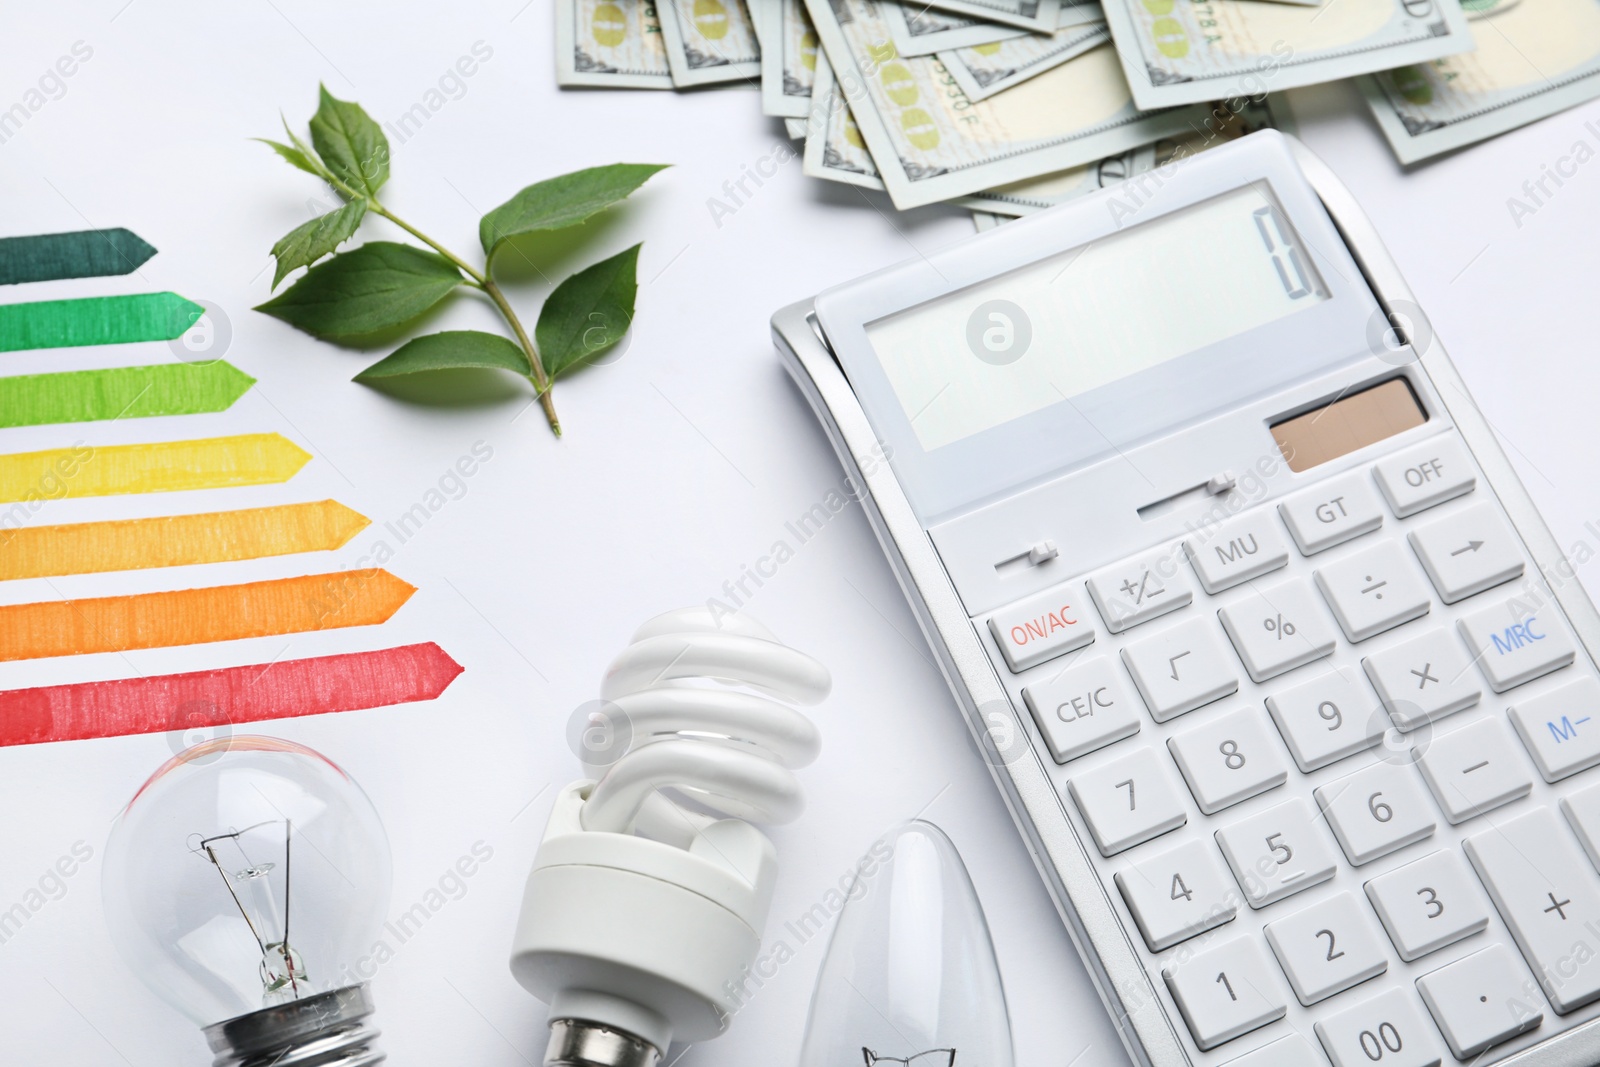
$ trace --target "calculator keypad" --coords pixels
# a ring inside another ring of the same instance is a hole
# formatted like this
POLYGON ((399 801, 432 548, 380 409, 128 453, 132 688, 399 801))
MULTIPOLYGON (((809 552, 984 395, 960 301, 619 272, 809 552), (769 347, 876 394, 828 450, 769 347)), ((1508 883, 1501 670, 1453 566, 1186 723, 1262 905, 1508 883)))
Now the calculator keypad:
POLYGON ((1481 492, 1470 455, 1452 430, 1232 515, 994 614, 988 624, 1060 783, 1101 856, 1100 869, 1205 1064, 1424 1067, 1520 1047, 1600 1010, 1600 953, 1571 958, 1574 944, 1600 930, 1600 770, 1600 690, 1559 608, 1527 584, 1528 558, 1494 497, 1481 492), (1483 1005, 1515 993, 1525 1007, 1512 1014, 1483 1005), (1075 650, 1064 665, 1036 666, 1075 650))

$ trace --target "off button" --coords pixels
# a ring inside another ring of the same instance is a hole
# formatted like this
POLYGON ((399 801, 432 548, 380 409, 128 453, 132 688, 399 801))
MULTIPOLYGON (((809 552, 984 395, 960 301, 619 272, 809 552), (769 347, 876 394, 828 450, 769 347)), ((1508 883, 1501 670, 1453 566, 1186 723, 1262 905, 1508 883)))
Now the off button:
POLYGON ((1095 629, 1089 620, 1088 608, 1076 591, 1080 586, 1061 586, 997 613, 989 619, 989 627, 1012 672, 1017 673, 1065 653, 1086 646, 1095 639, 1095 629))
POLYGON ((1475 487, 1474 468, 1461 442, 1452 435, 1442 435, 1387 458, 1375 464, 1376 480, 1396 517, 1406 517, 1472 491, 1475 487))

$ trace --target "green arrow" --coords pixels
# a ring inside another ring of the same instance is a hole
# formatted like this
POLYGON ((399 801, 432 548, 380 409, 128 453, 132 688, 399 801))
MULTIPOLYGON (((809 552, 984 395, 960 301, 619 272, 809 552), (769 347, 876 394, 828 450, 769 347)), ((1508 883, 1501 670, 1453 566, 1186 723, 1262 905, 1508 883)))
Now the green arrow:
POLYGON ((204 308, 170 292, 0 305, 0 351, 109 344, 153 340, 169 340, 180 336, 204 314, 204 308))
POLYGON ((158 251, 135 234, 123 228, 0 238, 0 285, 62 279, 125 275, 135 270, 158 251))
POLYGON ((100 370, 0 377, 0 427, 11 427, 226 411, 256 380, 222 360, 199 365, 180 363, 100 370))

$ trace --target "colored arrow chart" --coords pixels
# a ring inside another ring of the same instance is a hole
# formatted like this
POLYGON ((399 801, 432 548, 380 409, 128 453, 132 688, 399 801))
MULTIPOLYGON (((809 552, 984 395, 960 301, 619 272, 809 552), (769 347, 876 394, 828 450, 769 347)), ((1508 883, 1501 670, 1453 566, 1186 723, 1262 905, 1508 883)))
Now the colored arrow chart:
POLYGON ((116 228, 0 239, 0 285, 52 280, 125 275, 135 270, 156 253, 156 249, 128 229, 116 228))
POLYGON ((0 305, 0 351, 97 345, 177 338, 198 321, 205 311, 201 306, 170 292, 0 305))
POLYGON ((0 580, 105 572, 234 561, 315 551, 330 551, 341 547, 370 523, 366 517, 332 500, 234 511, 0 530, 0 580))
POLYGON ((223 361, 201 364, 173 363, 152 366, 0 377, 0 428, 48 424, 224 412, 252 386, 256 380, 223 361))
POLYGON ((17 745, 164 731, 358 710, 437 698, 464 669, 434 643, 426 643, 381 650, 171 675, 45 687, 0 692, 0 745, 17 745))
MULTIPOLYGON (((224 489, 242 492, 291 481, 313 457, 278 433, 256 432, 128 444, 83 443, 24 452, 0 450, 0 581, 208 565, 339 550, 370 525, 368 518, 332 499, 157 516, 33 525, 48 501, 107 498, 104 508, 132 495, 224 489)), ((0 745, 23 745, 354 711, 438 698, 463 670, 438 644, 428 643, 182 673, 0 691, 0 745)), ((177 647, 382 625, 406 604, 416 588, 384 569, 338 570, 269 580, 0 606, 0 662, 177 647)), ((159 346, 160 360, 132 366, 0 376, 0 429, 98 423, 153 417, 217 415, 235 407, 256 381, 228 361, 176 362, 159 346)), ((0 352, 168 341, 182 335, 204 315, 203 307, 172 292, 157 292, 0 304, 0 352)), ((130 275, 157 251, 126 228, 0 238, 0 285, 130 275)))

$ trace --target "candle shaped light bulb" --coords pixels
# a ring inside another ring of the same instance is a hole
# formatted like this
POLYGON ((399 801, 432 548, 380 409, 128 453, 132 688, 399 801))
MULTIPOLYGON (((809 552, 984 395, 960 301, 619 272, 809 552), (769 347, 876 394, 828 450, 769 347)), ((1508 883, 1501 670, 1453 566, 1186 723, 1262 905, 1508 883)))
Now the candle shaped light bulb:
POLYGON ((837 1067, 844 1064, 922 1067, 1013 1067, 1013 1054, 1006 998, 986 920, 965 866, 951 840, 933 824, 918 820, 904 823, 877 840, 860 861, 824 956, 813 995, 799 1067, 837 1067))
POLYGON ((117 820, 107 844, 102 886, 109 934, 129 966, 149 988, 204 1029, 218 1067, 242 1067, 287 1062, 328 1067, 364 1067, 384 1060, 369 1020, 373 1008, 363 980, 387 910, 391 871, 388 842, 377 813, 360 787, 329 759, 304 746, 272 738, 244 736, 219 739, 191 747, 168 761, 139 789, 117 820))

